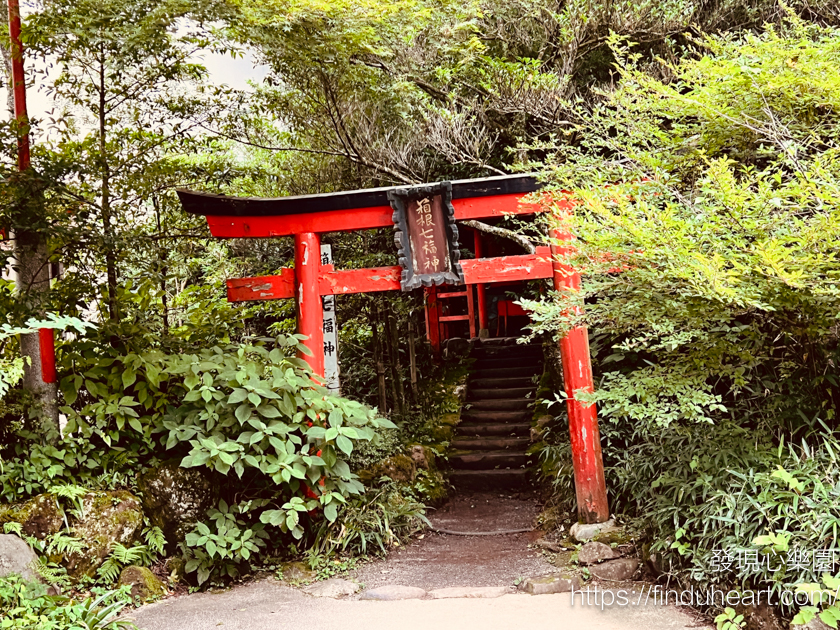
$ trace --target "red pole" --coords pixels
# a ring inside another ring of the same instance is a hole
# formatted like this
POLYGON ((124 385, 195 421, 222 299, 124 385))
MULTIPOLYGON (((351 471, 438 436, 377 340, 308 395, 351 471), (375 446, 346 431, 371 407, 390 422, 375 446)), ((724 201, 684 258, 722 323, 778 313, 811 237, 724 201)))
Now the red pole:
MULTIPOLYGON (((489 326, 487 317, 485 283, 477 283, 477 302, 479 325, 479 337, 483 336, 481 331, 486 331, 489 337, 489 326)), ((483 258, 483 248, 482 237, 479 231, 475 230, 474 233, 475 246, 474 244, 475 254, 475 259, 483 258)))
POLYGON ((303 343, 312 352, 312 356, 299 355, 308 362, 314 373, 322 377, 324 376, 323 306, 320 293, 319 281, 320 269, 320 238, 318 234, 307 232, 295 235, 295 264, 296 298, 298 325, 298 332, 308 337, 303 343))
MULTIPOLYGON (((21 22, 19 4, 18 0, 8 0, 9 29, 11 44, 11 56, 14 112, 19 131, 17 144, 18 152, 18 167, 20 172, 26 172, 30 167, 29 123, 26 100, 26 87, 23 58, 23 47, 21 37, 21 22)), ((41 328, 39 334, 42 381, 46 383, 56 383, 56 366, 54 340, 54 333, 52 329, 41 328)))
POLYGON ((437 286, 431 286, 424 289, 426 297, 427 331, 427 336, 430 342, 435 356, 439 356, 441 352, 441 340, 439 316, 440 318, 439 305, 437 299, 437 286))
MULTIPOLYGON (((569 422, 579 520, 585 523, 600 523, 608 520, 609 515, 596 408, 594 404, 586 405, 574 399, 575 391, 593 392, 594 388, 587 330, 584 325, 573 329, 560 340, 560 346, 569 422)), ((554 275, 554 286, 556 290, 580 290, 580 274, 558 260, 569 254, 570 248, 560 244, 572 240, 572 236, 566 229, 555 227, 551 229, 551 247, 554 275)))

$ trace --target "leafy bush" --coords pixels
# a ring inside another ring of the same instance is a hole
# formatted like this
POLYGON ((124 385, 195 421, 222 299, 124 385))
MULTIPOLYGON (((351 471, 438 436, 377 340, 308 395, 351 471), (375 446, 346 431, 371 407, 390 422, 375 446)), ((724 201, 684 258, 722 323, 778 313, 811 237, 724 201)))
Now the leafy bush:
POLYGON ((350 499, 342 508, 339 520, 324 521, 321 525, 312 548, 315 552, 329 556, 337 552, 346 552, 366 554, 376 552, 385 553, 389 547, 399 544, 410 535, 430 525, 425 515, 425 506, 405 494, 398 484, 384 477, 384 482, 380 487, 368 490, 364 495, 350 499))
POLYGON ((0 579, 0 629, 39 630, 117 630, 135 628, 133 624, 115 619, 128 602, 124 591, 108 591, 94 598, 90 597, 80 602, 75 601, 63 596, 51 596, 47 594, 47 587, 37 582, 26 582, 14 575, 0 579))

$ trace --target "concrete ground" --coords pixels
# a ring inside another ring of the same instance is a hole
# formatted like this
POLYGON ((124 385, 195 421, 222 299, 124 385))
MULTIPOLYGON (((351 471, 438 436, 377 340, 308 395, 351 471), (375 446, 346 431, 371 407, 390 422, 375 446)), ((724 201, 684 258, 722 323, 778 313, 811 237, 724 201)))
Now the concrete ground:
POLYGON ((676 630, 711 627, 696 621, 688 612, 672 606, 610 606, 602 610, 596 605, 581 605, 579 597, 572 606, 570 594, 540 595, 511 594, 495 599, 467 599, 376 601, 340 600, 312 597, 271 579, 247 585, 219 594, 202 593, 175 598, 140 608, 127 618, 144 630, 281 630, 289 629, 324 630, 468 630, 475 628, 486 630, 577 630, 676 630))
MULTIPOLYGON (((288 628, 311 630, 472 630, 565 629, 630 630, 676 630, 708 627, 688 610, 654 604, 653 599, 628 594, 627 605, 600 606, 602 600, 590 595, 590 604, 584 604, 579 593, 573 602, 570 593, 533 596, 516 592, 514 584, 522 579, 575 569, 567 566, 556 566, 531 545, 542 535, 540 531, 488 536, 460 536, 428 532, 382 560, 366 563, 345 577, 367 590, 387 585, 404 585, 430 590, 451 587, 508 587, 511 593, 494 599, 435 599, 389 601, 359 601, 359 594, 343 599, 317 598, 270 578, 217 593, 201 593, 173 598, 139 608, 127 616, 143 630, 280 630, 288 628)), ((538 511, 537 499, 531 495, 489 494, 456 495, 444 506, 428 515, 435 528, 473 532, 530 528, 538 511)), ((642 583, 630 583, 628 588, 651 588, 642 583)))

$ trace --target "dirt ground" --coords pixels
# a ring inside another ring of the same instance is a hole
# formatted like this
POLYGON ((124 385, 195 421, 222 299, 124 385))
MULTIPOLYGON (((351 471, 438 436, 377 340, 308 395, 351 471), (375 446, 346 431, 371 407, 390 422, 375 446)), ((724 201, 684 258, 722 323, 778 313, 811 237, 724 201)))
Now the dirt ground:
MULTIPOLYGON (((359 582, 369 589, 388 584, 415 586, 428 590, 453 586, 512 586, 517 578, 533 577, 559 571, 536 549, 529 548, 529 544, 541 537, 540 531, 526 533, 492 536, 458 536, 428 532, 421 538, 390 554, 384 560, 363 565, 350 574, 349 578, 359 582)), ((477 532, 530 528, 539 511, 539 506, 535 496, 502 494, 497 492, 456 495, 438 510, 428 512, 429 519, 435 527, 454 531, 477 532)))

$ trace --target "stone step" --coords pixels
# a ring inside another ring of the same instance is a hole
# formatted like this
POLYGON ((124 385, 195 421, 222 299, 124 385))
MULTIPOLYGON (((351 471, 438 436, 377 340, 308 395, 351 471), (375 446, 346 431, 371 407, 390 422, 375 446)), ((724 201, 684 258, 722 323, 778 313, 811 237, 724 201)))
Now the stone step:
POLYGON ((503 470, 454 470, 450 472, 449 481, 456 489, 473 490, 494 490, 498 488, 519 488, 528 484, 530 471, 526 469, 503 470))
POLYGON ((493 368, 473 369, 473 376, 479 378, 511 377, 530 376, 538 375, 542 373, 542 363, 534 363, 533 365, 519 366, 521 367, 511 366, 497 367, 493 368))
POLYGON ((524 345, 520 344, 513 344, 504 346, 476 346, 472 354, 475 358, 489 358, 521 356, 537 356, 542 357, 543 351, 541 345, 531 344, 524 345))
POLYGON ((449 464, 452 468, 460 470, 467 469, 475 470, 500 469, 513 469, 527 467, 534 458, 526 453, 498 450, 496 451, 479 451, 475 452, 465 451, 453 451, 449 456, 449 464))
POLYGON ((494 347, 514 345, 517 344, 520 337, 494 337, 480 340, 478 344, 479 347, 494 347))
POLYGON ((458 436, 510 436, 514 435, 521 436, 526 436, 530 434, 531 425, 528 423, 488 423, 484 424, 462 423, 457 426, 456 432, 458 436))
POLYGON ((478 358, 473 365, 473 369, 481 371, 488 369, 516 368, 542 366, 542 357, 532 356, 502 356, 493 358, 478 358))
POLYGON ((477 389, 498 388, 509 388, 529 387, 536 388, 536 384, 531 376, 515 376, 513 377, 477 378, 469 379, 468 387, 477 389))
POLYGON ((531 420, 533 414, 528 410, 499 411, 493 410, 479 410, 467 409, 462 412, 461 416, 462 422, 471 423, 494 423, 498 424, 505 423, 527 422, 531 420))
POLYGON ((452 448, 457 450, 474 451, 492 451, 513 450, 524 452, 530 444, 530 439, 527 437, 512 437, 492 436, 468 437, 459 435, 452 440, 452 448))
POLYGON ((534 400, 535 387, 533 385, 529 387, 507 388, 494 388, 490 389, 484 388, 479 388, 468 390, 468 400, 497 399, 509 399, 516 398, 534 400))
POLYGON ((523 411, 531 407, 534 401, 533 398, 516 398, 512 399, 497 399, 475 400, 468 403, 470 410, 477 411, 491 410, 498 411, 514 411, 516 410, 523 411))

